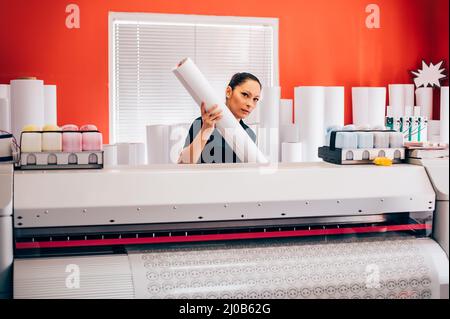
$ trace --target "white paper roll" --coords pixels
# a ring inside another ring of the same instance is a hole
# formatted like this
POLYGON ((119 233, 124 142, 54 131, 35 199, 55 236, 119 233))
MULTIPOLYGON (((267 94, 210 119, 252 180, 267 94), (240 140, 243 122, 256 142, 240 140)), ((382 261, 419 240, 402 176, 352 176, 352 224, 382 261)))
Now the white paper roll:
POLYGON ((5 98, 0 98, 0 131, 2 131, 11 132, 10 121, 10 115, 9 100, 5 98))
POLYGON ((324 112, 325 96, 324 87, 295 87, 295 112, 296 123, 299 127, 300 135, 300 141, 302 144, 302 161, 309 162, 321 161, 318 155, 318 148, 324 145, 325 139, 324 112))
POLYGON ((270 162, 275 163, 279 161, 279 119, 280 109, 281 87, 265 87, 262 91, 262 97, 259 104, 260 112, 260 126, 259 143, 258 145, 261 151, 270 162))
POLYGON ((129 163, 128 165, 132 166, 136 166, 145 165, 146 161, 145 144, 143 143, 130 143, 129 146, 129 163))
POLYGON ((104 163, 104 167, 107 168, 114 167, 118 165, 117 150, 117 145, 113 145, 103 145, 104 157, 103 159, 104 163))
POLYGON ((180 63, 173 71, 174 73, 199 106, 205 101, 207 109, 216 104, 217 104, 222 111, 223 116, 221 120, 217 122, 216 127, 228 144, 236 154, 239 159, 243 162, 248 162, 267 163, 268 161, 239 123, 223 101, 216 93, 204 76, 191 59, 187 58, 180 63))
POLYGON ((302 162, 302 147, 301 143, 282 143, 282 162, 285 163, 291 163, 302 162))
POLYGON ((418 88, 416 91, 416 105, 421 107, 421 116, 427 117, 430 121, 433 117, 433 89, 430 87, 424 87, 422 88, 418 88))
POLYGON ((152 125, 146 127, 147 145, 147 160, 148 164, 169 164, 169 130, 170 126, 166 125, 152 125))
POLYGON ((415 104, 415 85, 413 84, 405 84, 404 86, 403 84, 404 94, 404 105, 405 107, 409 106, 413 107, 415 104))
POLYGON ((448 144, 449 142, 449 115, 450 117, 449 110, 449 87, 442 87, 441 89, 440 122, 440 142, 448 144))
POLYGON ((393 109, 394 117, 400 117, 404 115, 405 99, 405 85, 403 84, 390 84, 389 87, 389 104, 393 109))
POLYGON ((10 100, 10 85, 8 84, 0 84, 0 98, 5 98, 9 100, 10 100))
POLYGON ((353 120, 353 124, 360 126, 361 125, 369 125, 369 104, 368 87, 352 87, 352 102, 353 120))
POLYGON ((386 110, 386 88, 382 87, 372 87, 368 89, 368 118, 370 127, 380 126, 384 126, 385 122, 386 110))
POLYGON ((129 165, 130 160, 129 159, 129 152, 130 154, 129 147, 129 143, 117 143, 116 145, 117 161, 117 165, 129 165))
POLYGON ((298 143, 300 139, 299 138, 299 126, 295 124, 290 124, 288 125, 282 125, 280 128, 280 143, 298 143))
POLYGON ((168 150, 169 154, 169 162, 177 165, 179 158, 180 154, 183 149, 186 138, 189 132, 190 124, 186 123, 187 124, 175 124, 170 126, 169 133, 169 146, 168 150))
POLYGON ((57 89, 56 85, 45 85, 44 88, 44 124, 46 125, 50 124, 55 125, 57 125, 57 89))
POLYGON ((324 87, 325 95, 324 118, 324 125, 326 129, 333 126, 343 126, 344 124, 345 95, 345 87, 324 87))
POLYGON ((20 136, 22 128, 27 125, 34 124, 40 127, 44 127, 44 85, 42 80, 13 80, 11 83, 11 124, 12 132, 17 139, 20 139, 20 136))
POLYGON ((280 103, 279 122, 280 127, 284 125, 289 125, 294 123, 293 120, 293 100, 289 99, 281 99, 280 103))

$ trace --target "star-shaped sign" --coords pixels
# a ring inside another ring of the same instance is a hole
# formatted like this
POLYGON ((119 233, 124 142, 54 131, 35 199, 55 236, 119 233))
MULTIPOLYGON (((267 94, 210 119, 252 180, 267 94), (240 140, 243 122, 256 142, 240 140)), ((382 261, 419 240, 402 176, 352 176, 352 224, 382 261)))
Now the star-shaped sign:
POLYGON ((441 87, 440 80, 447 77, 442 73, 446 70, 444 68, 440 69, 444 61, 442 61, 435 65, 431 62, 429 66, 422 60, 422 69, 415 71, 411 71, 416 77, 414 80, 416 87, 418 88, 422 86, 425 87, 429 86, 434 87, 434 86, 441 87))

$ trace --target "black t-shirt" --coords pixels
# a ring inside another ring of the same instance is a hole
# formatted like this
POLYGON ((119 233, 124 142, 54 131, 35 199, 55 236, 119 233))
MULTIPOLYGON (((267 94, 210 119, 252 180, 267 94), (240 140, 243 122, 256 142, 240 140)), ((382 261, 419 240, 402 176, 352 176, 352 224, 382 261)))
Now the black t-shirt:
MULTIPOLYGON (((200 158, 199 163, 237 163, 241 162, 237 156, 224 139, 216 128, 215 128, 203 150, 200 158)), ((200 118, 195 119, 190 128, 188 134, 186 138, 184 148, 190 145, 201 130, 203 122, 201 116, 200 118)), ((253 141, 256 143, 256 135, 251 128, 250 128, 240 119, 240 124, 244 129, 253 141)))

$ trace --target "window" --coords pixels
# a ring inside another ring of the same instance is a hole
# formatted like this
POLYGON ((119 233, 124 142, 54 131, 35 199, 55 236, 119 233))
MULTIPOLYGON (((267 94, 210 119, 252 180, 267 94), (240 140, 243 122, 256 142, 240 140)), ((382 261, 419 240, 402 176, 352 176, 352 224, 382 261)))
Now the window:
POLYGON ((189 57, 195 62, 217 92, 225 97, 225 88, 233 74, 237 72, 251 72, 259 78, 264 86, 278 85, 278 19, 160 14, 110 13, 109 23, 110 45, 109 51, 110 95, 110 142, 145 142, 145 129, 146 125, 190 123, 201 114, 199 108, 171 71, 174 66, 185 57, 189 57))

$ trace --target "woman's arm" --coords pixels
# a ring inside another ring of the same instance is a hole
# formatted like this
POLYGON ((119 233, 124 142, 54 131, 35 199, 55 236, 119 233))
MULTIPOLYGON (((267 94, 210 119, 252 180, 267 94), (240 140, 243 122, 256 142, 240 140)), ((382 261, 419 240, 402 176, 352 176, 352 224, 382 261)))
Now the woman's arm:
POLYGON ((222 112, 216 104, 206 112, 205 105, 204 101, 201 105, 202 119, 202 126, 199 132, 195 137, 191 144, 184 148, 180 155, 178 162, 180 164, 194 164, 198 163, 202 152, 209 139, 215 128, 215 123, 222 118, 222 112))

